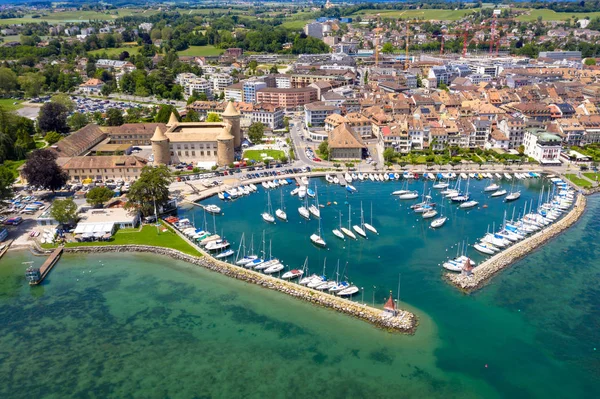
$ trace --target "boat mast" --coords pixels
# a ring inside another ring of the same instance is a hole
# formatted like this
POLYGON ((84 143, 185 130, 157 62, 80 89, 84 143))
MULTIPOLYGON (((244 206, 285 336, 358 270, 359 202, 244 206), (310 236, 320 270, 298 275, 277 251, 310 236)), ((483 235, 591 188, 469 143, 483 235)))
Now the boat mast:
POLYGON ((239 246, 237 252, 236 256, 236 260, 237 262, 240 258, 240 255, 242 247, 243 245, 244 251, 244 257, 245 255, 245 251, 244 238, 244 234, 246 233, 242 233, 242 234, 239 246))

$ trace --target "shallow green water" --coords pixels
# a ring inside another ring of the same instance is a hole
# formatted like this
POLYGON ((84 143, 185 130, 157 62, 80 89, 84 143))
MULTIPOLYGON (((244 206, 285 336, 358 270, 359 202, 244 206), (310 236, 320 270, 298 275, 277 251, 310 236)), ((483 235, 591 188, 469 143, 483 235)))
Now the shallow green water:
MULTIPOLYGON (((185 264, 156 256, 112 254, 83 256, 65 255, 42 286, 30 289, 23 278, 23 260, 43 261, 24 253, 10 254, 0 261, 0 370, 0 397, 336 397, 514 397, 592 397, 600 395, 598 347, 600 250, 597 238, 600 217, 600 198, 590 197, 589 210, 573 229, 494 279, 491 286, 472 296, 463 296, 440 279, 439 263, 456 240, 479 237, 492 221, 501 222, 503 209, 513 209, 498 201, 484 201, 490 206, 467 213, 448 207, 451 221, 439 231, 429 230, 390 195, 394 185, 363 184, 349 200, 360 217, 360 202, 363 198, 367 220, 370 200, 375 198, 374 223, 382 235, 350 244, 335 241, 329 230, 337 225, 337 210, 348 213, 341 205, 346 199, 341 190, 323 186, 320 191, 322 201, 338 201, 340 206, 323 208, 323 229, 331 250, 319 250, 311 245, 307 236, 316 229, 316 222, 299 222, 298 200, 285 196, 291 223, 268 226, 259 219, 264 206, 264 194, 257 194, 224 206, 225 215, 215 222, 236 243, 241 232, 255 233, 255 247, 263 228, 276 256, 296 267, 309 255, 311 270, 321 270, 325 255, 330 275, 339 257, 352 281, 365 289, 365 301, 381 303, 389 290, 396 290, 399 271, 402 275, 401 300, 421 318, 417 335, 410 337, 385 333, 365 323, 185 264)), ((540 183, 529 181, 518 206, 537 196, 540 183)), ((202 218, 199 212, 194 218, 199 225, 202 218)), ((274 190, 274 205, 280 199, 274 190)))

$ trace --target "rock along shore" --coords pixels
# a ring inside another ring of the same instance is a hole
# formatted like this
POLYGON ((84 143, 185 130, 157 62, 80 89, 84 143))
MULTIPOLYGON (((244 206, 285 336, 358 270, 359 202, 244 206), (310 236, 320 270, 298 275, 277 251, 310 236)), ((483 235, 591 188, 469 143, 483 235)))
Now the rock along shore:
POLYGON ((159 247, 139 245, 128 245, 110 246, 101 246, 65 247, 64 251, 72 253, 134 252, 153 253, 170 257, 177 260, 183 261, 250 283, 281 292, 320 306, 326 307, 368 322, 380 328, 393 332, 399 332, 407 334, 414 334, 418 323, 415 315, 407 311, 400 310, 397 316, 392 317, 381 310, 357 303, 332 295, 318 291, 293 283, 216 260, 207 256, 197 257, 188 255, 176 250, 159 247))
POLYGON ((450 283, 468 294, 481 288, 495 275, 515 262, 558 235, 575 223, 585 211, 586 199, 585 195, 579 194, 572 209, 564 217, 528 238, 500 252, 474 268, 471 275, 448 273, 445 275, 450 283))

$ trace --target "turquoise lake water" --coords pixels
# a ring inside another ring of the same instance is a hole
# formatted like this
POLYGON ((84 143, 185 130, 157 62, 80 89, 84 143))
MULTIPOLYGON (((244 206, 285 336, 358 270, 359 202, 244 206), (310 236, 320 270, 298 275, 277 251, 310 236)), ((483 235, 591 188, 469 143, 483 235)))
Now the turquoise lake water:
MULTIPOLYGON (((523 197, 511 205, 480 193, 486 182, 472 183, 473 197, 489 207, 466 212, 453 205, 444 207, 451 221, 435 231, 406 208, 411 202, 402 202, 389 196, 401 183, 358 183, 359 192, 347 198, 342 189, 319 183, 320 203, 339 202, 321 209, 323 234, 330 248, 324 250, 313 247, 308 238, 317 228, 317 221, 303 222, 296 211, 300 201, 286 193, 293 187, 283 188, 290 222, 268 226, 260 217, 266 202, 264 191, 228 204, 216 200, 225 214, 215 219, 217 229, 237 244, 241 233, 255 234, 255 248, 260 244, 263 228, 274 255, 292 267, 299 267, 308 255, 311 271, 320 272, 327 257, 327 274, 333 273, 338 259, 352 282, 364 288, 364 302, 381 305, 391 289, 396 294, 399 272, 402 276, 401 305, 417 313, 420 323, 415 337, 385 333, 366 323, 167 258, 140 254, 65 255, 41 287, 30 288, 23 277, 24 261, 43 262, 25 252, 7 254, 0 262, 0 393, 1 398, 128 397, 160 398, 169 397, 282 397, 531 398, 583 398, 599 396, 600 259, 600 197, 589 197, 588 209, 581 221, 566 233, 496 277, 487 288, 466 297, 441 279, 440 261, 455 253, 456 243, 463 240, 473 243, 493 223, 500 224, 504 210, 518 212, 529 199, 537 201, 541 180, 521 181, 523 197), (359 221, 361 199, 367 223, 370 219, 370 202, 374 202, 373 223, 382 235, 353 242, 342 242, 332 235, 340 209, 347 224, 346 200, 352 205, 353 221, 359 221)), ((182 211, 199 225, 204 218, 198 209, 182 211)), ((279 190, 271 191, 274 206, 279 205, 279 190)), ((484 258, 472 251, 468 252, 479 262, 484 258)), ((422 191, 422 181, 413 186, 422 191)))

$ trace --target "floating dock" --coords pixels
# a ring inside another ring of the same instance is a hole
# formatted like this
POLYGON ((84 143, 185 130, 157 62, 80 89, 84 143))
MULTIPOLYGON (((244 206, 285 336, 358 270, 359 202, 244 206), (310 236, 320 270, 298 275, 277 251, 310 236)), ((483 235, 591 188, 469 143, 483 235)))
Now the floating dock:
POLYGON ((336 174, 336 176, 339 180, 339 185, 343 187, 347 185, 347 183, 343 175, 343 174, 339 173, 341 174, 336 174))
POLYGON ((299 186, 303 185, 303 184, 300 177, 299 176, 295 176, 296 185, 299 186))
POLYGON ((30 285, 39 285, 43 281, 50 271, 58 261, 63 251, 63 246, 61 246, 56 249, 52 253, 39 269, 39 278, 35 281, 30 281, 30 285))

